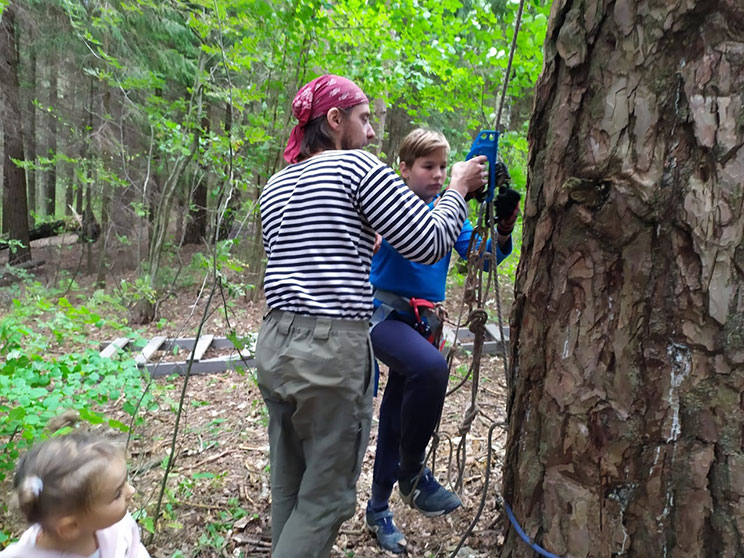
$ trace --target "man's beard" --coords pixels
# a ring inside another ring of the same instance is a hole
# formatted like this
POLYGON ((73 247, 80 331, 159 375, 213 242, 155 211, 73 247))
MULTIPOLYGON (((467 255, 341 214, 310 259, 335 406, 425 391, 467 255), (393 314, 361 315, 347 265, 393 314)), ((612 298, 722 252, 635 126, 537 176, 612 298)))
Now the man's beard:
POLYGON ((361 149, 366 145, 367 141, 359 142, 355 142, 348 131, 344 131, 340 141, 341 148, 342 150, 361 149))

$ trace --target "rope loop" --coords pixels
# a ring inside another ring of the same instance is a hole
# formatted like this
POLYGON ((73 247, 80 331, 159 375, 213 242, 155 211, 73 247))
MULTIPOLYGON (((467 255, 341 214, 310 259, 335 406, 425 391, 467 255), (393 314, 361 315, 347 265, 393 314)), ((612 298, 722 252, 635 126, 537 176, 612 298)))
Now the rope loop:
POLYGON ((475 334, 481 334, 485 332, 485 326, 487 322, 488 316, 487 312, 481 308, 476 308, 471 311, 468 318, 469 327, 469 331, 475 334))
POLYGON ((459 436, 463 436, 470 432, 473 422, 479 413, 479 407, 476 405, 471 405, 466 412, 460 425, 458 429, 459 436))

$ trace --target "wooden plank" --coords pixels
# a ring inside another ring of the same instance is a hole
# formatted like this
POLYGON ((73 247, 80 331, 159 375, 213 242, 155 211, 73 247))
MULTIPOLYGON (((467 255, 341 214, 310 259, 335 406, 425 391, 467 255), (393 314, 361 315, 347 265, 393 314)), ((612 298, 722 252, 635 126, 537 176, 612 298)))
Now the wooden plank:
MULTIPOLYGON (((210 373, 223 372, 229 369, 234 369, 242 367, 250 368, 255 366, 254 358, 248 358, 244 360, 238 355, 230 355, 232 356, 197 361, 193 361, 191 369, 191 374, 197 375, 210 373)), ((153 378, 157 378, 167 376, 175 373, 184 376, 188 367, 188 362, 184 361, 178 362, 146 363, 145 367, 153 378)))
MULTIPOLYGON (((483 345, 483 353, 488 354, 502 354, 509 340, 509 328, 504 326, 504 331, 505 343, 500 338, 499 330, 497 324, 488 323, 486 326, 486 334, 483 345)), ((468 351, 472 351, 474 346, 474 334, 466 328, 461 328, 458 332, 459 343, 458 347, 463 350, 468 351)), ((446 356, 454 345, 455 335, 455 329, 445 325, 443 334, 447 344, 442 352, 446 356)))
POLYGON ((123 348, 129 343, 130 339, 123 337, 116 339, 110 343, 100 352, 100 356, 104 358, 111 358, 118 350, 123 348))
POLYGON ((209 334, 205 334, 200 336, 197 343, 193 353, 193 361, 200 361, 208 348, 212 342, 214 335, 209 334))
MULTIPOLYGON (((180 350, 186 350, 191 351, 195 344, 195 338, 177 338, 175 339, 167 339, 164 345, 160 348, 165 351, 171 351, 175 345, 180 350)), ((231 340, 225 337, 214 337, 212 341, 211 347, 215 349, 233 349, 235 348, 231 340)))
POLYGON ((150 340, 135 358, 137 365, 140 366, 147 362, 150 358, 161 346, 166 340, 166 336, 155 336, 150 340))
MULTIPOLYGON (((499 330, 498 324, 492 323, 487 323, 485 327, 492 340, 498 341, 501 340, 501 336, 499 330)), ((510 338, 509 333, 509 327, 505 325, 503 326, 504 338, 507 342, 510 338)))

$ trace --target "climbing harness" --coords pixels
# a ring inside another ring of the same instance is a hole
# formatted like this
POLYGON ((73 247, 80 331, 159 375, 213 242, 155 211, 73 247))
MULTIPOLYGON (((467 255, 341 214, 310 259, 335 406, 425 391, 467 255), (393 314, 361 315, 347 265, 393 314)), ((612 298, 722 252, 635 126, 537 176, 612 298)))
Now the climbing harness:
MULTIPOLYGON (((375 289, 372 296, 379 303, 376 307, 370 320, 370 332, 378 324, 389 318, 391 314, 396 314, 401 319, 407 322, 426 339, 441 351, 444 346, 443 327, 446 316, 446 311, 441 303, 437 303, 421 298, 407 298, 390 291, 375 289)), ((379 364, 375 358, 374 363, 374 396, 377 395, 379 384, 379 364)))
POLYGON ((390 291, 375 289, 373 296, 379 303, 370 321, 371 328, 388 318, 394 312, 405 321, 411 321, 410 325, 438 349, 443 349, 442 332, 446 313, 442 304, 433 302, 426 299, 413 297, 407 298, 390 291))

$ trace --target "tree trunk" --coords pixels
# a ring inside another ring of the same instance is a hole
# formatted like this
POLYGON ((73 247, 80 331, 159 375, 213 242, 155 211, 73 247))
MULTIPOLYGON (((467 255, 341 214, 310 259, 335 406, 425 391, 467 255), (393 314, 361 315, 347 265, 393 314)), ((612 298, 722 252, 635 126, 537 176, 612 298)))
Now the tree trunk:
POLYGON ((48 151, 47 156, 53 160, 46 174, 45 195, 45 201, 46 215, 54 217, 56 213, 56 191, 57 175, 56 171, 57 143, 58 95, 58 79, 57 60, 55 56, 51 56, 49 62, 49 82, 50 80, 48 103, 48 151))
MULTIPOLYGON (((100 184, 101 213, 100 228, 102 236, 102 241, 99 247, 96 284, 102 289, 105 285, 108 262, 108 241, 109 237, 116 227, 111 217, 112 203, 116 204, 119 200, 117 193, 113 192, 115 187, 109 179, 92 180, 88 188, 90 190, 94 183, 100 184)), ((112 89, 108 88, 103 93, 101 106, 103 117, 98 119, 99 133, 107 139, 101 143, 98 154, 102 162, 101 165, 110 169, 116 167, 116 150, 115 146, 119 146, 113 130, 113 123, 121 121, 112 116, 112 89)), ((86 211, 92 211, 92 205, 88 197, 86 211)), ((114 215, 124 209, 120 207, 114 210, 114 215)))
MULTIPOLYGON (((203 159, 203 155, 199 153, 199 165, 200 171, 197 175, 197 181, 190 198, 185 201, 189 210, 189 215, 183 239, 183 244, 199 244, 205 240, 207 232, 207 179, 209 171, 208 165, 203 159)), ((210 107, 208 106, 204 112, 204 115, 201 120, 201 128, 194 132, 199 135, 203 133, 209 136, 210 130, 210 107)))
MULTIPOLYGON (((93 243, 87 241, 85 244, 87 271, 87 275, 92 275, 94 271, 93 252, 93 243)), ((85 215, 92 215, 92 190, 93 180, 86 186, 85 191, 86 204, 85 215)), ((107 213, 102 212, 102 231, 104 239, 101 243, 102 248, 99 249, 105 254, 105 249, 106 239, 109 232, 108 227, 108 222, 107 213)), ((93 159, 89 163, 92 169, 90 175, 92 180, 97 176, 97 171, 93 166, 93 159)), ((107 204, 102 196, 102 207, 107 204)), ((105 273, 103 278, 105 282, 105 273)), ((100 277, 100 269, 99 274, 100 277)))
MULTIPOLYGON (((81 140, 79 157, 81 162, 85 163, 85 175, 79 170, 79 176, 78 181, 80 185, 76 190, 75 209, 78 214, 82 216, 84 197, 89 202, 89 193, 93 183, 94 151, 91 147, 92 138, 88 137, 81 140)), ((89 130, 93 130, 94 120, 93 116, 95 111, 95 81, 90 78, 88 92, 88 102, 82 111, 87 111, 84 120, 89 130)), ((86 208, 90 208, 90 203, 87 202, 86 208)))
MULTIPOLYGON (((28 75, 26 80, 28 84, 28 88, 26 92, 27 110, 26 120, 27 126, 24 136, 26 148, 25 149, 27 160, 32 161, 36 161, 36 95, 37 63, 36 47, 32 42, 29 46, 28 75)), ((29 226, 34 227, 34 217, 32 213, 36 213, 36 172, 34 168, 26 170, 29 213, 29 226)), ((26 32, 30 33, 30 25, 26 32)))
POLYGON ((22 125, 18 72, 18 53, 15 35, 15 5, 11 3, 4 9, 0 23, 0 85, 4 141, 3 158, 3 214, 10 240, 18 240, 22 244, 21 248, 12 245, 9 254, 9 264, 19 264, 31 260, 29 240, 28 213, 25 171, 11 160, 24 160, 22 125))
POLYGON ((405 110, 398 107, 392 106, 386 112, 385 125, 386 137, 380 139, 382 152, 386 156, 382 158, 386 163, 397 168, 397 161, 400 144, 405 136, 413 129, 410 116, 405 110))
MULTIPOLYGON (((510 405, 510 425, 503 493, 526 533, 553 554, 574 557, 744 557, 744 213, 742 209, 742 178, 744 174, 744 10, 738 0, 649 2, 633 0, 556 0, 548 29, 544 70, 536 88, 535 110, 530 125, 529 182, 523 243, 512 317, 511 371, 515 392, 510 405)), ((502 557, 535 556, 510 528, 502 557)))
MULTIPOLYGON (((101 222, 100 229, 103 234, 103 239, 99 248, 99 256, 97 268, 97 274, 96 283, 99 288, 104 288, 106 283, 108 238, 111 225, 109 217, 110 196, 111 186, 105 180, 102 183, 101 208, 101 222)), ((90 202, 85 212, 92 213, 90 202)))
MULTIPOLYGON (((63 212, 66 216, 72 215, 76 186, 75 165, 68 161, 75 159, 75 135, 68 133, 62 133, 62 140, 63 143, 62 150, 65 156, 61 164, 65 196, 65 200, 63 212)), ((77 122, 78 120, 76 109, 78 94, 78 88, 77 84, 81 81, 73 78, 73 83, 63 84, 61 88, 61 104, 64 108, 68 121, 77 122)), ((69 76, 76 76, 75 69, 72 65, 64 64, 64 73, 69 76)))
POLYGON ((376 133, 376 137, 370 149, 378 158, 381 153, 384 139, 386 122, 387 108, 386 101, 382 98, 375 98, 373 102, 373 107, 374 129, 376 133))

